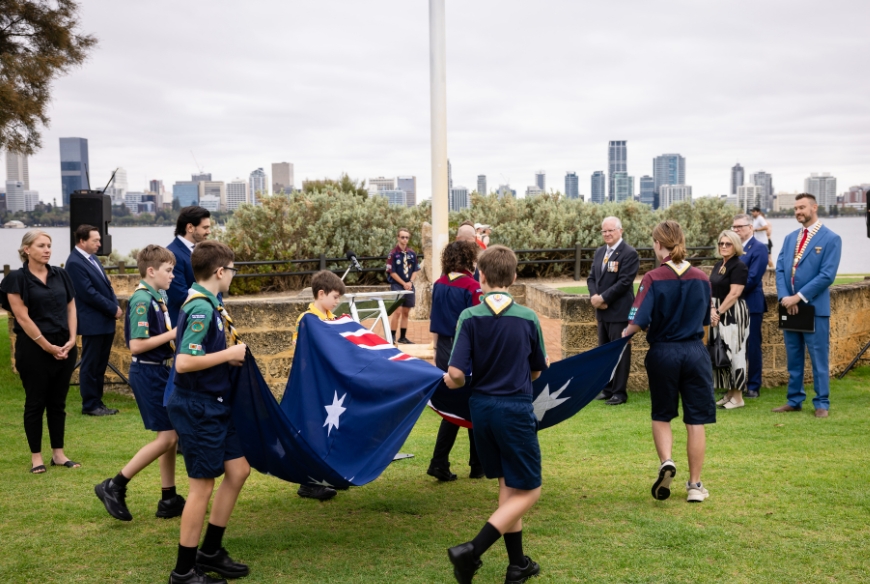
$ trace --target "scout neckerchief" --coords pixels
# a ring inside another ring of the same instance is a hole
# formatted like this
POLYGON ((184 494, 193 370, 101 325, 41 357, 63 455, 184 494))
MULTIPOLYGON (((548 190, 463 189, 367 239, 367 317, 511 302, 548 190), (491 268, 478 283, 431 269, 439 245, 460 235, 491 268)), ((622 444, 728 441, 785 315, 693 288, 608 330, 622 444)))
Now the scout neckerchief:
MULTIPOLYGON (((222 304, 218 304, 216 309, 223 319, 229 332, 231 340, 233 345, 239 344, 241 340, 235 328, 234 328, 232 319, 222 304)), ((183 306, 197 298, 203 298, 210 301, 210 298, 204 294, 199 292, 192 292, 188 297, 183 306)))
POLYGON ((473 277, 470 273, 464 272, 450 272, 448 275, 448 280, 451 282, 455 281, 460 278, 463 277, 473 277))
POLYGON ((797 266, 799 263, 813 236, 818 232, 822 225, 820 221, 818 221, 809 229, 803 228, 803 237, 798 239, 796 245, 791 275, 791 281, 793 287, 794 285, 794 278, 797 266))
MULTIPOLYGON (((167 332, 173 329, 166 305, 161 295, 158 299, 154 299, 150 289, 145 285, 140 282, 140 283, 133 292, 143 290, 147 291, 152 298, 152 302, 156 302, 162 314, 167 332)), ((175 341, 169 340, 170 346, 173 352, 175 351, 175 341)))
POLYGON ((487 308, 492 312, 494 316, 498 317, 507 310, 509 306, 513 303, 513 299, 509 294, 501 292, 497 292, 493 293, 489 293, 483 297, 483 302, 487 308))
POLYGON ((330 311, 327 310, 325 314, 318 309, 315 303, 310 303, 308 307, 307 312, 315 315, 321 320, 326 321, 331 321, 336 319, 335 315, 330 311))
POLYGON ((678 277, 681 277, 691 266, 690 262, 684 261, 680 264, 675 264, 669 257, 664 264, 669 267, 676 273, 678 277))

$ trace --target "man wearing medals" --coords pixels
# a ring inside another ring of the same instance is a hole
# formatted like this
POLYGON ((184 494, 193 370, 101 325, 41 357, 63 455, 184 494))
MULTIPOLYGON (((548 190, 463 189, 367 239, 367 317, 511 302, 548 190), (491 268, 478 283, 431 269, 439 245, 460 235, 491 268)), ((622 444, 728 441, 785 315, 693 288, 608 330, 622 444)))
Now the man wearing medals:
POLYGON ((813 400, 816 418, 828 418, 829 402, 829 371, 830 297, 829 288, 835 280, 840 260, 842 245, 841 238, 818 220, 818 207, 815 197, 811 194, 804 193, 797 196, 795 202, 795 217, 803 227, 785 237, 776 265, 777 297, 791 316, 797 314, 807 306, 814 306, 815 313, 813 333, 789 331, 783 331, 787 357, 787 366, 789 374, 787 404, 772 410, 776 412, 800 411, 805 398, 804 379, 805 347, 809 353, 812 365, 815 396, 813 400))

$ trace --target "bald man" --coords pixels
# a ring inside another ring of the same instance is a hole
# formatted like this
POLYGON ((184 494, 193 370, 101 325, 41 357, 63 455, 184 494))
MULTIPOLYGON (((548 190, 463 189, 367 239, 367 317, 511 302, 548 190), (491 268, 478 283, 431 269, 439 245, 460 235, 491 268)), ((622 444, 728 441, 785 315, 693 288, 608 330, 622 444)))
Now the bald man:
POLYGON ((457 235, 454 241, 461 241, 476 242, 476 233, 474 227, 471 225, 463 224, 458 228, 457 235))

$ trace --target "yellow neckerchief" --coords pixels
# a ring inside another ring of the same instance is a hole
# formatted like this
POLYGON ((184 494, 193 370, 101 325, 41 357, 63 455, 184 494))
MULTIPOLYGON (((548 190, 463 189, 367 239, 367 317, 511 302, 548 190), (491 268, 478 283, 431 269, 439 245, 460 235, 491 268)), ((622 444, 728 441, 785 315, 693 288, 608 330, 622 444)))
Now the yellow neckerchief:
POLYGON ((498 317, 504 312, 513 304, 513 300, 510 294, 506 292, 490 292, 483 296, 482 301, 493 314, 494 316, 498 317))
MULTIPOLYGON (((216 309, 223 319, 230 334, 230 338, 233 345, 239 344, 241 341, 240 337, 233 325, 233 321, 223 305, 219 303, 216 307, 216 309)), ((211 302, 211 299, 207 295, 197 291, 192 291, 182 306, 182 308, 191 301, 198 298, 203 298, 211 302)))
POLYGON ((691 262, 685 261, 679 265, 675 264, 672 260, 668 259, 664 264, 668 266, 680 277, 691 267, 691 262))
MULTIPOLYGON (((810 242, 814 235, 818 232, 822 225, 821 221, 817 221, 809 230, 803 248, 800 247, 801 240, 801 236, 799 235, 796 240, 795 254, 792 269, 792 285, 794 282, 794 276, 797 266, 801 259, 805 251, 809 246, 810 242)), ((803 231, 804 227, 800 230, 803 231)))
MULTIPOLYGON (((134 292, 142 290, 147 291, 154 301, 156 301, 162 314, 167 331, 172 330, 171 320, 165 303, 159 292, 155 294, 155 290, 142 281, 141 280, 134 292)), ((169 342, 172 350, 175 351, 175 342, 171 339, 169 342)))

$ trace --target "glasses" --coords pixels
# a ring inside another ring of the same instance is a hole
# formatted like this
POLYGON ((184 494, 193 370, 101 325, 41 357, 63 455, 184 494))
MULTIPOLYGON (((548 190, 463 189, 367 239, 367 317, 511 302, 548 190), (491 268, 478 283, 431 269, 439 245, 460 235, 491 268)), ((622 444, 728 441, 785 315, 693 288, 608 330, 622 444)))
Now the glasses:
POLYGON ((606 235, 611 233, 615 233, 621 230, 617 229, 611 229, 609 230, 602 230, 601 233, 602 235, 606 235))
MULTIPOLYGON (((233 267, 224 266, 222 269, 231 271, 233 274, 234 276, 238 271, 238 269, 233 267)), ((216 269, 214 273, 218 273, 216 269)))
POLYGON ((732 230, 736 230, 742 228, 751 226, 748 224, 744 224, 742 225, 733 225, 731 226, 732 230))
POLYGON ((409 236, 399 236, 398 239, 403 240, 408 240, 409 238, 409 236))
POLYGON ((733 244, 730 242, 719 242, 718 245, 719 247, 723 247, 728 248, 733 247, 733 244))

